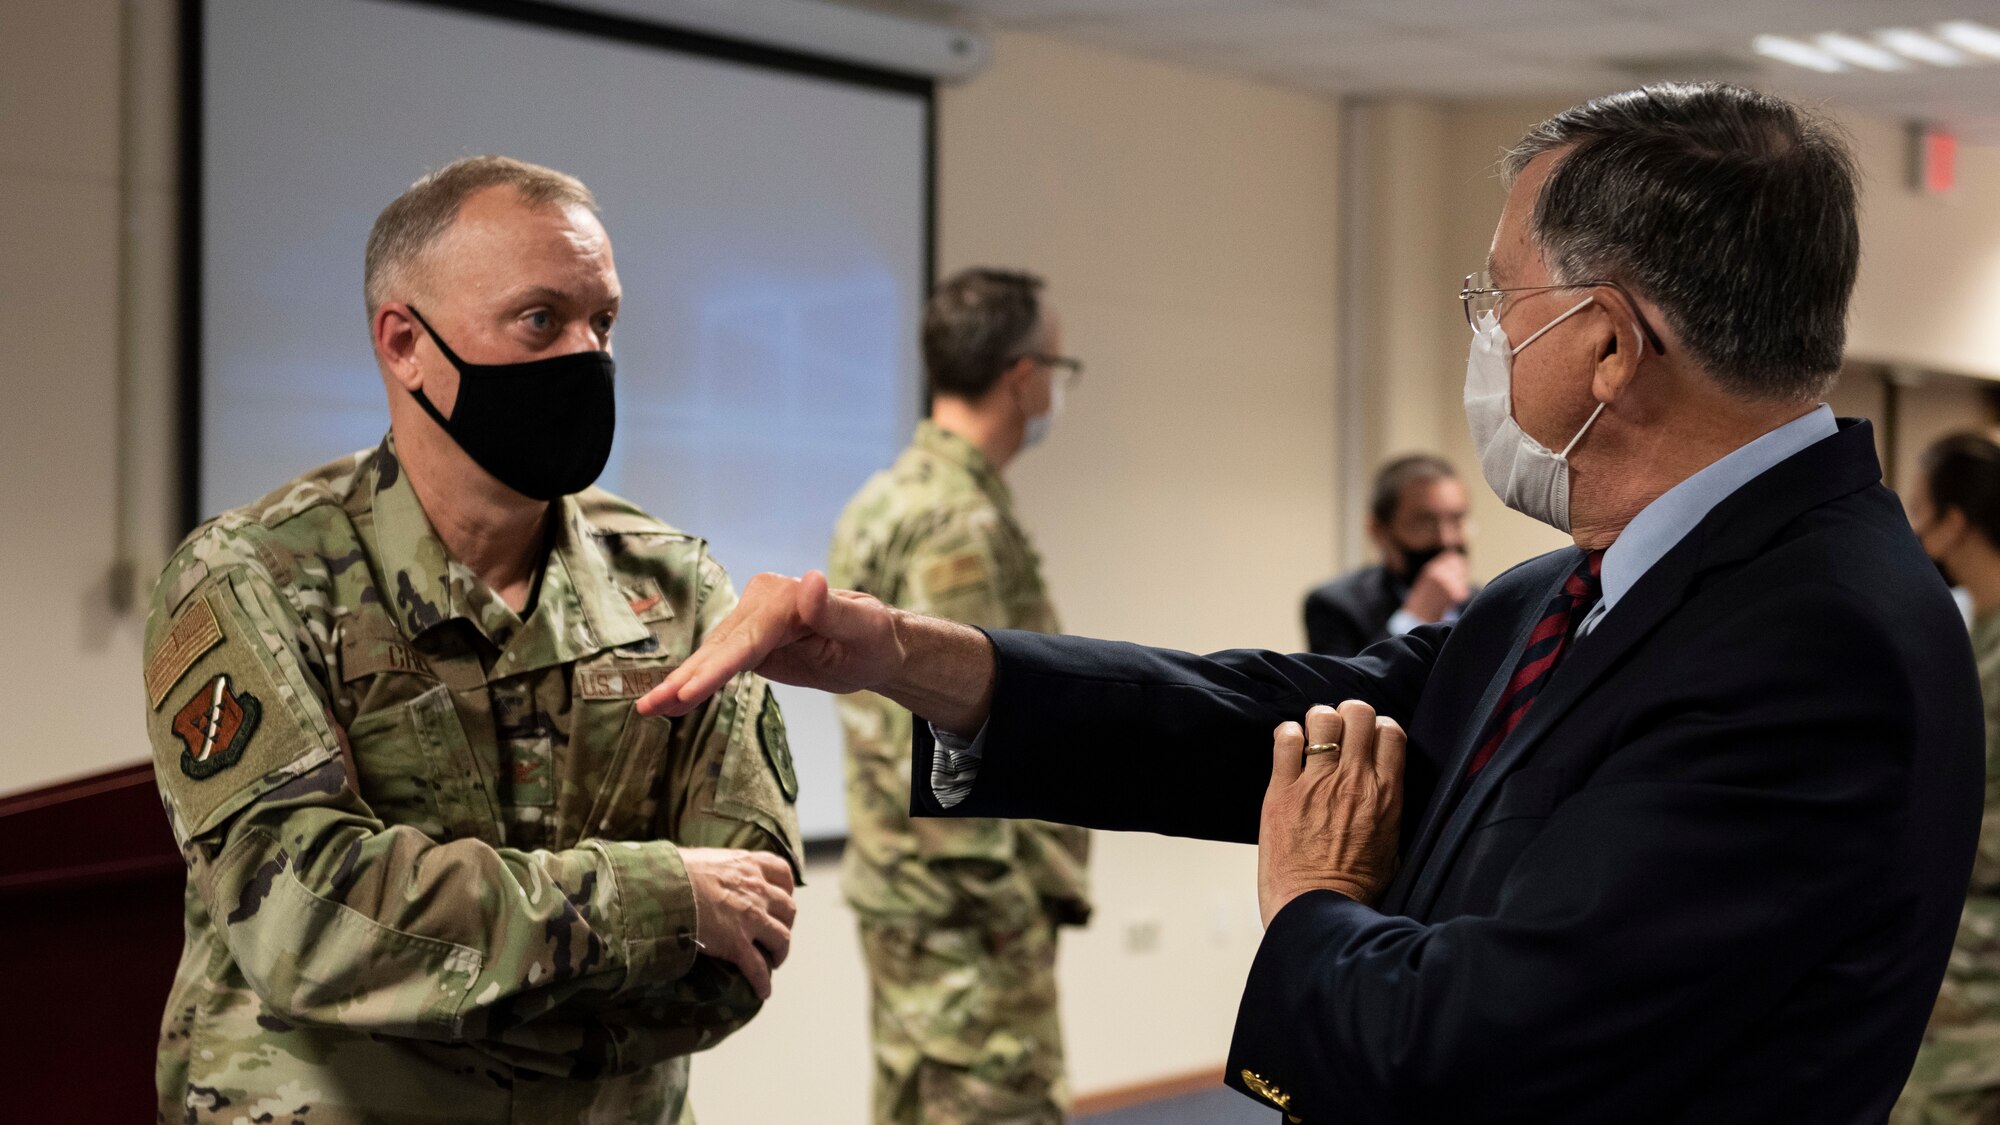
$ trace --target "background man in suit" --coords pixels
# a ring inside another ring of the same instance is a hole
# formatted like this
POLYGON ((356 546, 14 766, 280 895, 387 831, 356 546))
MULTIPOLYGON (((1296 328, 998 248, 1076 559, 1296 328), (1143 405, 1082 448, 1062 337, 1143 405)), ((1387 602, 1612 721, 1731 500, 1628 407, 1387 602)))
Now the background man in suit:
POLYGON ((840 692, 869 686, 921 715, 912 770, 919 812, 1014 817, 1257 842, 1266 935, 1245 987, 1227 1072, 1229 1083, 1305 1122, 1881 1122, 1902 1085, 1936 993, 1971 868, 1983 779, 1977 677, 1955 606, 1880 478, 1870 427, 1815 405, 1838 369, 1859 244, 1853 162, 1834 132, 1782 100, 1733 86, 1667 84, 1594 100, 1537 125, 1508 157, 1509 191, 1485 270, 1461 290, 1473 336, 1466 409, 1486 480, 1510 506, 1569 532, 1575 545, 1520 565, 1484 589, 1455 624, 1428 625, 1350 660, 1234 650, 1205 657, 1080 638, 974 630, 828 591, 822 577, 754 579, 738 612, 640 704, 646 712, 680 712, 743 668, 840 692), (1269 769, 1255 749, 1276 729, 1269 769))
POLYGON ((1455 619, 1473 592, 1467 562, 1467 496, 1451 464, 1432 454, 1413 454, 1392 459, 1378 471, 1371 492, 1368 531, 1382 562, 1353 571, 1311 590, 1304 603, 1304 617, 1309 651, 1326 655, 1351 656, 1385 637, 1407 633, 1423 624, 1455 619))

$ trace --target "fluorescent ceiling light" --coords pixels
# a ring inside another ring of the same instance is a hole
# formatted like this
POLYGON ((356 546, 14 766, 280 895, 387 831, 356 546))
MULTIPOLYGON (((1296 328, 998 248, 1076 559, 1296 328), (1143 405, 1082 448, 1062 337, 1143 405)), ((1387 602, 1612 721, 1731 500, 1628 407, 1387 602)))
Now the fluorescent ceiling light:
POLYGON ((1909 70, 1910 63, 1898 55, 1866 41, 1839 32, 1830 32, 1816 36, 1813 42, 1821 50, 1839 60, 1874 71, 1891 72, 1909 70))
POLYGON ((1963 20, 1937 24, 1934 30, 1937 37, 1952 45, 1973 53, 1992 58, 2000 58, 2000 32, 1974 21, 1963 20))
POLYGON ((1796 66, 1825 73, 1840 73, 1849 70, 1848 64, 1819 48, 1791 38, 1773 35, 1759 35, 1753 40, 1752 48, 1758 54, 1796 66))
POLYGON ((1954 67, 1968 64, 1971 60, 1965 52, 1913 29, 1903 28, 1891 28, 1875 32, 1875 39, 1884 46, 1908 58, 1941 67, 1954 67))

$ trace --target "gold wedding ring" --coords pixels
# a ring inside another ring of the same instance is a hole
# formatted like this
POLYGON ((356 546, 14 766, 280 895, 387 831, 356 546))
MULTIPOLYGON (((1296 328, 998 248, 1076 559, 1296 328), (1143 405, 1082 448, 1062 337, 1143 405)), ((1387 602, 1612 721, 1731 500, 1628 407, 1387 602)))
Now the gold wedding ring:
POLYGON ((1339 753, 1340 745, 1337 741, 1327 743, 1313 743, 1306 746, 1304 753, 1308 756, 1321 753, 1339 753))

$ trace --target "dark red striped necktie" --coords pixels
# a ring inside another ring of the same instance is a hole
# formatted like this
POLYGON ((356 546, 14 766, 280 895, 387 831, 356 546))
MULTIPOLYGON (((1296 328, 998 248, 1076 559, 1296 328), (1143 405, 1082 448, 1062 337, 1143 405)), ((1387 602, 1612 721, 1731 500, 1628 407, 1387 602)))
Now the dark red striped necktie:
POLYGON ((1601 573, 1604 550, 1588 552, 1551 601, 1532 634, 1488 727, 1488 733, 1468 767, 1467 778, 1477 774, 1525 717, 1571 644, 1575 627, 1601 597, 1601 573))

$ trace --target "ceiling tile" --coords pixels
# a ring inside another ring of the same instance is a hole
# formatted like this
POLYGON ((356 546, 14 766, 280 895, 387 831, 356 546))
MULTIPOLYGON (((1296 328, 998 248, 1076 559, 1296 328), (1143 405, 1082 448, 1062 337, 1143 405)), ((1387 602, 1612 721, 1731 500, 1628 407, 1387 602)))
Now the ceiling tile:
POLYGON ((937 0, 937 8, 1003 26, 1016 26, 1191 65, 1288 83, 1301 88, 1359 94, 1392 93, 1463 99, 1608 92, 1662 77, 1728 78, 1893 118, 1922 116, 1950 124, 1968 138, 2000 135, 2000 64, 1954 70, 1919 69, 1906 74, 1819 75, 1756 57, 1749 44, 1758 33, 1807 34, 1836 29, 1861 33, 1892 26, 1924 27, 1949 18, 1975 18, 2000 28, 2000 0, 937 0))

